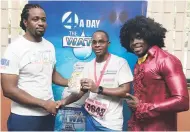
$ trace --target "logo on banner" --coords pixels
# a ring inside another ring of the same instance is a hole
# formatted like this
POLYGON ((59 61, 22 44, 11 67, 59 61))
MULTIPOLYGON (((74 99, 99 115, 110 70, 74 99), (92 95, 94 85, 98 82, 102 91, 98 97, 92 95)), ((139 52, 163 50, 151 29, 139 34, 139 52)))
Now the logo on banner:
POLYGON ((77 14, 70 12, 68 12, 64 14, 62 18, 62 22, 65 28, 70 29, 71 29, 75 28, 78 24, 79 20, 77 14))
POLYGON ((62 21, 64 28, 69 29, 69 35, 63 37, 63 47, 69 47, 73 48, 73 53, 77 59, 84 60, 90 57, 92 53, 91 42, 91 37, 86 36, 83 29, 79 36, 78 33, 76 29, 80 28, 84 29, 85 28, 99 28, 100 20, 92 20, 88 19, 84 20, 85 19, 79 19, 78 15, 76 13, 70 12, 66 12, 62 17, 62 21))
POLYGON ((80 28, 98 28, 100 23, 100 20, 92 20, 88 19, 84 20, 85 19, 79 19, 78 15, 76 13, 70 12, 66 12, 62 17, 62 22, 63 24, 66 29, 73 29, 77 27, 78 26, 80 28))
POLYGON ((86 37, 85 38, 84 31, 80 37, 74 36, 64 36, 63 39, 63 47, 72 47, 73 49, 73 53, 75 56, 77 58, 81 60, 84 60, 88 58, 92 54, 91 41, 91 37, 86 37))

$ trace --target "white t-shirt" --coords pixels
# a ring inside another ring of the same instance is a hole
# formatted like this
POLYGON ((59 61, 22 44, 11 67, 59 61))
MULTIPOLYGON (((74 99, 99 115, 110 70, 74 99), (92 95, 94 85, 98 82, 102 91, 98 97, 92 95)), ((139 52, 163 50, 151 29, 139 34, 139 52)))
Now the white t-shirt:
MULTIPOLYGON (((103 126, 113 130, 122 130, 123 120, 123 115, 122 111, 123 111, 122 99, 118 97, 108 96, 103 95, 95 93, 90 92, 89 98, 88 99, 99 101, 102 103, 106 104, 107 108, 108 108, 103 118, 98 118, 94 116, 91 116, 103 126)), ((116 88, 125 83, 127 83, 133 81, 133 76, 127 61, 124 59, 115 55, 111 54, 111 56, 110 61, 109 61, 100 83, 100 86, 107 88, 116 88)), ((95 83, 94 72, 94 63, 95 59, 93 59, 93 60, 86 64, 84 69, 83 72, 83 77, 86 78, 92 79, 95 83)), ((101 71, 102 71, 106 61, 105 61, 101 63, 97 63, 96 61, 96 70, 97 80, 99 79, 101 71)))
MULTIPOLYGON (((15 74, 19 76, 18 83, 18 87, 33 96, 37 98, 45 100, 50 100, 48 99, 54 100, 53 98, 52 85, 52 74, 54 66, 56 61, 55 56, 55 50, 53 44, 46 40, 47 39, 42 38, 42 41, 37 43, 29 41, 22 36, 20 36, 20 37, 10 44, 7 48, 1 61, 1 73, 10 74, 15 74)), ((37 116, 41 116, 49 114, 48 112, 41 108, 32 107, 28 107, 25 105, 20 104, 16 102, 12 101, 11 108, 11 112, 16 114, 23 115, 37 116)))

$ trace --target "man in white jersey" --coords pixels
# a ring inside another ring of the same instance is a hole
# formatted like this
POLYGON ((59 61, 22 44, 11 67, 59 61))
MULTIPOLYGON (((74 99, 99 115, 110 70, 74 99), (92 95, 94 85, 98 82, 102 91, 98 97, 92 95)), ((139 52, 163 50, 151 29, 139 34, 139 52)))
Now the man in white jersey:
POLYGON ((110 43, 108 34, 102 30, 98 30, 93 34, 92 39, 92 48, 96 55, 96 58, 91 61, 85 65, 82 75, 81 84, 81 92, 77 95, 73 93, 68 97, 62 100, 62 104, 65 105, 69 104, 77 100, 83 96, 87 91, 91 92, 85 102, 84 106, 86 114, 86 131, 99 131, 106 130, 108 131, 117 130, 121 131, 123 123, 123 115, 122 113, 123 109, 122 102, 122 98, 126 98, 126 93, 129 93, 130 89, 130 83, 133 79, 133 76, 126 60, 115 55, 108 53, 108 47, 110 43))
POLYGON ((54 101, 52 89, 52 82, 58 85, 65 86, 67 85, 68 81, 60 76, 60 74, 56 72, 56 70, 54 66, 56 62, 54 45, 42 37, 44 34, 47 25, 46 20, 46 15, 44 11, 40 5, 36 4, 26 4, 22 12, 21 17, 20 25, 23 30, 25 30, 25 34, 17 39, 9 45, 5 52, 4 56, 1 61, 1 83, 3 91, 4 96, 9 98, 12 100, 11 109, 11 113, 7 122, 9 131, 54 131, 54 123, 55 119, 53 115, 57 114, 57 108, 59 108, 59 104, 54 101))

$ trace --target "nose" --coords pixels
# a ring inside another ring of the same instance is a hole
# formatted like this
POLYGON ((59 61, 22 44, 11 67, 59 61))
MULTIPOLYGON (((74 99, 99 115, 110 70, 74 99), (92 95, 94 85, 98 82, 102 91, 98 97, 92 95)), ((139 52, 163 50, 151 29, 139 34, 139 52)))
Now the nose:
POLYGON ((94 45, 97 47, 101 46, 100 45, 100 43, 98 42, 94 45))
POLYGON ((130 47, 133 48, 138 44, 139 44, 139 40, 134 38, 133 40, 130 40, 130 47))
POLYGON ((139 43, 139 39, 134 38, 133 40, 130 40, 130 44, 133 45, 135 45, 139 43))
POLYGON ((139 43, 139 39, 134 38, 136 39, 133 40, 133 44, 138 44, 139 43))
POLYGON ((45 22, 43 20, 39 19, 38 24, 39 25, 45 25, 45 22))
POLYGON ((92 46, 97 47, 101 46, 100 45, 99 41, 96 41, 96 42, 92 44, 92 46))

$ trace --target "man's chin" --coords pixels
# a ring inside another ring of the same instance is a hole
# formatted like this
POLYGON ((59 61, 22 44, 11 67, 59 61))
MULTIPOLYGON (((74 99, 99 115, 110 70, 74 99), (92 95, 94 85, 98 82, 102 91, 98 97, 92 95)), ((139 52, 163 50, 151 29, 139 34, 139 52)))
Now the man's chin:
POLYGON ((133 53, 139 57, 142 57, 143 55, 143 53, 141 52, 135 52, 133 53))
POLYGON ((44 31, 42 32, 37 31, 36 34, 37 37, 43 37, 45 32, 44 31))
POLYGON ((44 33, 39 33, 35 35, 38 37, 43 37, 44 35, 44 33))
POLYGON ((100 53, 95 53, 96 56, 102 56, 102 53, 98 52, 100 53))
POLYGON ((143 57, 146 53, 141 53, 143 54, 136 54, 139 58, 143 57))

